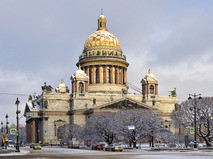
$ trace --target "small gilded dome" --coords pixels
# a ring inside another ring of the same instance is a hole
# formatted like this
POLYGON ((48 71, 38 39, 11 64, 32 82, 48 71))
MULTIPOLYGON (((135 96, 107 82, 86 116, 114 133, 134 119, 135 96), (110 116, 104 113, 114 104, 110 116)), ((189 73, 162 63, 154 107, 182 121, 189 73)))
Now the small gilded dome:
POLYGON ((84 49, 95 46, 109 46, 118 47, 116 48, 121 49, 121 46, 119 40, 116 38, 117 37, 108 31, 106 26, 107 22, 106 18, 103 14, 103 12, 102 11, 100 17, 99 15, 98 23, 98 27, 97 31, 96 31, 90 35, 88 39, 86 41, 84 45, 84 49))
POLYGON ((102 12, 101 15, 100 14, 99 19, 106 19, 106 18, 103 14, 102 12))

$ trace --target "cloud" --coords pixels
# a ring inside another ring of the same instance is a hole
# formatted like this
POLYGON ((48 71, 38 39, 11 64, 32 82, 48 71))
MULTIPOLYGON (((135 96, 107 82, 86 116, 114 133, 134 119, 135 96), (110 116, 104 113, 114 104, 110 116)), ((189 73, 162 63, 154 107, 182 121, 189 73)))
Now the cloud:
MULTIPOLYGON (((81 0, 77 1, 38 0, 34 1, 23 0, 19 1, 9 0, 1 0, 0 5, 0 86, 1 92, 27 94, 40 93, 44 81, 56 88, 60 82, 62 78, 70 89, 70 77, 77 69, 76 65, 79 56, 83 50, 84 43, 91 33, 97 29, 97 19, 100 13, 102 7, 108 21, 108 27, 109 31, 116 35, 121 43, 122 49, 130 65, 128 68, 128 82, 141 87, 140 81, 146 74, 149 67, 151 67, 153 74, 159 79, 159 95, 168 95, 168 92, 176 86, 180 101, 187 99, 188 93, 201 93, 205 96, 212 96, 212 81, 213 77, 211 73, 213 56, 213 47, 212 43, 213 39, 213 12, 212 10, 213 2, 210 0, 201 1, 197 0, 178 0, 174 1, 166 0, 155 0, 143 1, 139 0, 129 1, 115 0, 100 1, 96 0, 86 1, 81 0)), ((4 121, 5 114, 9 112, 9 120, 15 124, 15 107, 14 103, 17 96, 0 95, 1 120, 4 121)), ((28 96, 19 96, 21 102, 20 107, 23 112, 28 96)), ((24 117, 21 122, 24 123, 24 117)))

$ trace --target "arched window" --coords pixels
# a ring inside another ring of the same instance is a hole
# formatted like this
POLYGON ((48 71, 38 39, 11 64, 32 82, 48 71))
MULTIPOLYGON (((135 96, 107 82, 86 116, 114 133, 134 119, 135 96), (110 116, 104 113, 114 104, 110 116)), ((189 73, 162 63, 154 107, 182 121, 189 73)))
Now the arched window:
POLYGON ((154 85, 150 85, 150 94, 154 94, 154 85))
POLYGON ((96 83, 100 83, 100 77, 99 72, 99 68, 97 68, 96 71, 96 83))
POLYGON ((79 84, 79 93, 84 93, 84 85, 81 81, 79 84))

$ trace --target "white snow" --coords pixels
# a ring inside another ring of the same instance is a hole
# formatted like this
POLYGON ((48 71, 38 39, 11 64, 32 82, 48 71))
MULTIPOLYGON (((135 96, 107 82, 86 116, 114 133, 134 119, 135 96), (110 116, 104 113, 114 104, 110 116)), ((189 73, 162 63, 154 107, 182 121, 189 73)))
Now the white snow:
POLYGON ((23 150, 19 151, 21 152, 15 152, 4 154, 0 154, 0 156, 12 156, 25 155, 29 153, 29 151, 23 150))

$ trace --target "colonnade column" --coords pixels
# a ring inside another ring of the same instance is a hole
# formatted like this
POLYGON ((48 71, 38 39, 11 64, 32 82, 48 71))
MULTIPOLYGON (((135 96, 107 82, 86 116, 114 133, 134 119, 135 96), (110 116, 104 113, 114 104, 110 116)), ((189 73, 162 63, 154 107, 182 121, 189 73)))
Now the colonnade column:
POLYGON ((99 66, 99 73, 100 83, 103 83, 103 67, 101 66, 99 66))
POLYGON ((105 68, 105 76, 104 83, 108 83, 109 81, 109 73, 108 75, 109 71, 108 72, 109 67, 107 66, 105 66, 104 70, 105 68))
POLYGON ((89 76, 91 82, 90 83, 90 84, 94 84, 98 82, 99 83, 109 83, 109 82, 113 84, 126 84, 127 82, 127 69, 123 67, 110 66, 110 67, 106 65, 107 66, 103 66, 91 67, 91 68, 88 66, 84 67, 83 69, 87 75, 88 76, 89 76), (97 80, 97 75, 99 79, 99 81, 97 81, 97 80), (96 70, 98 69, 99 71, 96 70), (96 74, 97 73, 99 74, 96 74))
POLYGON ((117 84, 121 83, 120 82, 120 72, 119 74, 120 70, 118 66, 116 69, 116 75, 117 79, 115 79, 117 84))
POLYGON ((111 67, 111 83, 113 83, 114 85, 115 81, 115 67, 111 67))
POLYGON ((92 70, 92 79, 93 77, 92 82, 94 85, 96 82, 96 67, 93 67, 92 70))
POLYGON ((85 67, 85 72, 87 75, 88 77, 89 75, 89 66, 87 67, 85 67))
POLYGON ((120 68, 120 84, 123 84, 123 68, 120 68))

